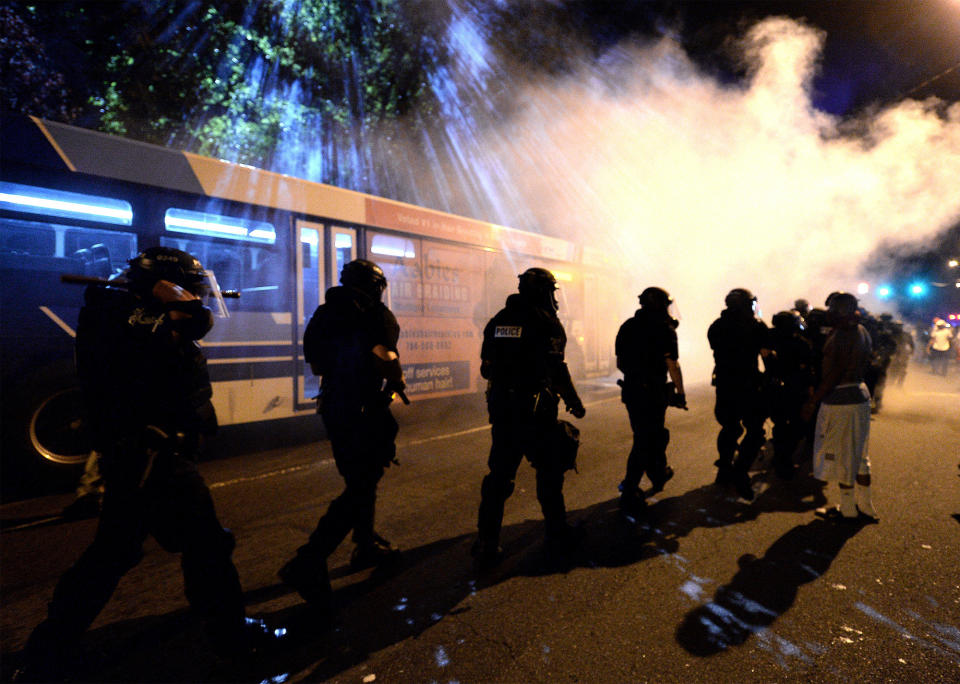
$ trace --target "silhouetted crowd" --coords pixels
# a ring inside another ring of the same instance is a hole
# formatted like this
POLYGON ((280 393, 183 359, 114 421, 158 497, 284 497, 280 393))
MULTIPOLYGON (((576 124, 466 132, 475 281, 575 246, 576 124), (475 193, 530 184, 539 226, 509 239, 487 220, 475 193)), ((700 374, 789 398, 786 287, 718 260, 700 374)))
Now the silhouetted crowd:
MULTIPOLYGON (((211 286, 199 261, 187 252, 159 246, 132 258, 123 284, 89 286, 77 331, 77 362, 97 455, 89 464, 85 481, 102 480, 99 526, 93 543, 58 582, 45 619, 30 635, 18 681, 65 681, 76 673, 80 638, 109 600, 121 577, 140 561, 144 539, 151 534, 166 550, 181 554, 187 600, 204 623, 212 650, 227 662, 278 648, 285 634, 245 615, 238 575, 232 561, 233 535, 221 525, 197 464, 204 441, 217 427, 206 361, 197 343, 213 326, 212 314, 201 300, 211 286)), ((748 501, 755 497, 750 472, 766 443, 765 422, 772 420, 772 468, 781 479, 793 479, 800 461, 811 457, 814 478, 837 484, 837 505, 817 511, 838 522, 879 519, 871 501, 868 441, 871 414, 880 411, 887 381, 902 385, 915 345, 912 335, 888 313, 873 317, 847 292, 833 292, 820 309, 798 298, 793 309, 776 313, 769 326, 757 316, 757 297, 743 287, 726 294, 725 306, 706 334, 714 356, 715 417, 719 424, 715 483, 748 501)), ((303 356, 321 381, 318 406, 344 486, 295 555, 278 570, 279 578, 321 614, 334 609, 326 559, 352 534, 352 570, 396 563, 401 550, 375 531, 377 486, 395 457, 398 426, 389 406, 396 397, 408 401, 397 347, 400 330, 396 317, 381 300, 388 281, 379 265, 359 258, 347 264, 306 327, 303 356)), ((557 280, 547 268, 529 268, 519 276, 518 289, 484 327, 480 371, 488 383, 486 397, 492 434, 487 473, 481 482, 474 558, 481 572, 501 562, 500 534, 506 502, 514 492, 517 470, 525 457, 536 471, 536 494, 544 516, 544 550, 553 561, 568 560, 582 542, 583 530, 568 523, 563 491, 565 472, 575 468, 580 431, 559 416, 560 401, 575 419, 586 415, 565 360, 566 334, 558 315, 557 280)), ((618 504, 624 519, 635 523, 647 514, 647 499, 675 475, 666 458, 671 432, 665 427, 667 408, 688 408, 679 358, 675 304, 667 290, 650 286, 639 295, 640 309, 619 328, 615 345, 619 382, 633 435, 618 504), (639 486, 645 476, 652 485, 646 492, 639 486)), ((940 364, 954 344, 950 325, 936 323, 926 347, 940 364)))

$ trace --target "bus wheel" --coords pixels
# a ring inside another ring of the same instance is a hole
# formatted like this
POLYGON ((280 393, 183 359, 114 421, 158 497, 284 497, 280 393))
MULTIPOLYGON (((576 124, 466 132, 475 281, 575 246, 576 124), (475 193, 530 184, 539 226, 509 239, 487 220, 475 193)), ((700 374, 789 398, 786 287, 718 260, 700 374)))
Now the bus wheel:
POLYGON ((72 387, 50 393, 35 404, 29 417, 28 432, 29 447, 33 455, 49 463, 63 465, 81 465, 86 461, 90 449, 83 434, 82 403, 79 387, 72 387))

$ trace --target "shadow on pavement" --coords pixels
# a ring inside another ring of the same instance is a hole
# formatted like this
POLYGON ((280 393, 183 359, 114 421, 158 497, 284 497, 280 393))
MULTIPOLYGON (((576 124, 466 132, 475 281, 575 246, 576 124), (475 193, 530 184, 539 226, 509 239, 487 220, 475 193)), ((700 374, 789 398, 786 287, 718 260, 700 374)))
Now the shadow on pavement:
POLYGON ((795 527, 774 542, 760 559, 747 553, 738 560, 740 569, 729 583, 718 588, 711 601, 689 612, 676 631, 676 640, 688 653, 703 657, 714 655, 732 646, 743 645, 752 634, 768 627, 793 605, 800 586, 818 578, 825 573, 846 542, 867 524, 863 519, 851 522, 837 522, 818 519, 809 523, 795 527))
MULTIPOLYGON (((469 555, 474 533, 440 540, 404 551, 401 562, 391 569, 366 571, 352 575, 347 567, 331 567, 338 613, 332 617, 318 614, 302 602, 275 612, 253 614, 274 627, 287 627, 290 640, 281 652, 261 655, 257 660, 236 664, 219 663, 209 652, 199 623, 187 610, 117 622, 87 632, 83 646, 86 665, 75 681, 256 682, 287 680, 312 681, 326 680, 365 661, 371 654, 419 634, 446 617, 471 610, 467 597, 515 577, 548 575, 580 568, 625 566, 676 551, 682 538, 698 527, 718 527, 751 521, 771 511, 808 511, 823 503, 822 484, 806 477, 770 486, 749 504, 710 484, 676 496, 663 498, 650 506, 648 518, 633 525, 620 515, 616 499, 570 512, 570 520, 588 533, 576 554, 559 560, 544 553, 542 520, 529 520, 503 528, 504 560, 494 568, 480 572, 469 555)), ((825 569, 846 538, 825 547, 816 537, 832 538, 828 523, 811 523, 799 540, 784 538, 762 559, 744 567, 757 567, 757 572, 731 583, 732 591, 770 591, 773 598, 786 592, 781 584, 787 576, 793 589, 787 605, 773 604, 781 612, 790 606, 798 583, 813 578, 806 570, 791 574, 783 569, 770 570, 770 563, 796 567, 801 559, 782 557, 808 547, 820 554, 802 561, 808 567, 825 569), (760 576, 766 582, 780 573, 773 588, 750 587, 760 576)), ((252 589, 245 594, 247 605, 257 605, 292 593, 285 585, 277 584, 252 589)), ((764 594, 757 601, 773 600, 764 594)))

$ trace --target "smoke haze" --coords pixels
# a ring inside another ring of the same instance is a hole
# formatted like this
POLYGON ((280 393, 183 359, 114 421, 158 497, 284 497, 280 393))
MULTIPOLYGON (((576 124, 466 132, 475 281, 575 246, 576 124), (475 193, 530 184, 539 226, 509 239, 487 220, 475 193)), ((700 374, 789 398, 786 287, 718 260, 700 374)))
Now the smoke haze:
MULTIPOLYGON (((670 38, 645 47, 616 48, 561 78, 523 85, 516 93, 517 112, 506 125, 488 131, 479 144, 501 166, 536 230, 613 250, 632 277, 631 289, 608 296, 616 318, 625 319, 636 307, 636 294, 649 284, 664 287, 674 295, 683 317, 680 329, 681 362, 691 382, 708 379, 712 363, 705 330, 722 309, 724 296, 732 287, 747 287, 756 294, 765 320, 803 296, 817 307, 832 289, 855 290, 867 258, 881 245, 914 244, 934 237, 960 219, 960 103, 909 100, 845 121, 817 110, 812 106, 811 86, 824 38, 820 31, 786 18, 771 18, 753 26, 738 44, 749 71, 746 83, 725 85, 702 72, 670 38)), ((868 296, 863 303, 875 313, 885 309, 868 296)))

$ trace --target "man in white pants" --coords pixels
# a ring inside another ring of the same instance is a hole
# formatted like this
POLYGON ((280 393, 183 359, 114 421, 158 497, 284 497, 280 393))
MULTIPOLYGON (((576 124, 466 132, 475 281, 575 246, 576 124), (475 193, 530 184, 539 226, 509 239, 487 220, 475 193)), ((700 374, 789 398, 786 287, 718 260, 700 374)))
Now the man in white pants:
POLYGON ((814 443, 813 476, 817 479, 837 482, 839 486, 839 506, 818 510, 819 514, 843 520, 856 520, 861 514, 878 520, 871 501, 870 486, 870 463, 867 451, 870 425, 870 396, 863 377, 870 361, 872 345, 869 333, 858 321, 857 300, 851 293, 839 292, 828 298, 828 315, 834 328, 824 344, 822 382, 803 408, 804 419, 810 420, 819 402, 814 443), (856 498, 853 489, 856 482, 856 498))

